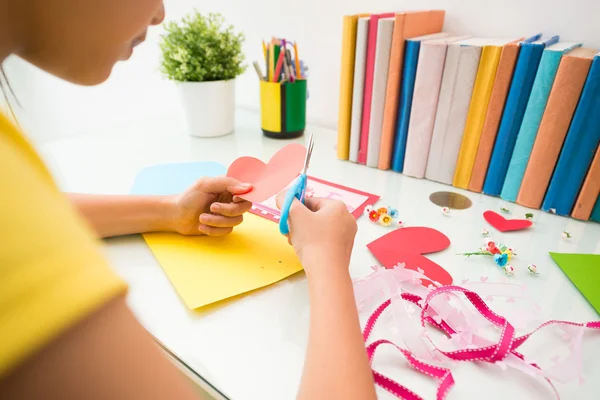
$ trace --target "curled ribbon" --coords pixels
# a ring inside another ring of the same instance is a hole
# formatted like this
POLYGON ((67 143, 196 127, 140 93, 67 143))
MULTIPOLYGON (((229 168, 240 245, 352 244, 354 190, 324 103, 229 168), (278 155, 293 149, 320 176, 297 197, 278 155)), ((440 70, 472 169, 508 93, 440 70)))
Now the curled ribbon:
MULTIPOLYGON (((443 286, 431 290, 424 300, 420 296, 404 292, 400 296, 402 300, 410 302, 421 309, 421 325, 424 329, 427 323, 446 333, 450 337, 460 334, 447 323, 434 308, 431 303, 434 298, 443 294, 451 294, 462 293, 484 318, 502 330, 498 342, 491 344, 483 338, 477 343, 485 343, 480 347, 463 349, 451 351, 443 351, 436 347, 425 329, 425 336, 437 351, 449 359, 457 362, 476 361, 495 363, 506 361, 509 365, 527 372, 535 371, 547 380, 558 398, 558 393, 550 379, 558 376, 543 371, 536 363, 526 361, 524 356, 516 350, 534 334, 547 326, 556 325, 567 327, 581 328, 577 336, 578 341, 574 347, 579 349, 584 329, 600 330, 600 321, 584 323, 576 323, 568 321, 551 320, 543 324, 528 334, 516 337, 514 327, 503 317, 492 311, 478 294, 462 287, 454 286, 443 286)), ((366 345, 367 352, 371 365, 377 348, 384 344, 393 346, 403 355, 414 369, 439 381, 436 396, 436 400, 443 400, 454 384, 454 380, 449 369, 429 364, 418 359, 409 351, 400 347, 388 340, 381 339, 366 345)), ((379 373, 373 369, 374 380, 376 384, 399 398, 411 400, 422 400, 420 396, 397 382, 379 373)), ((366 323, 362 336, 367 343, 376 324, 382 314, 392 303, 392 299, 388 299, 375 310, 366 323)))

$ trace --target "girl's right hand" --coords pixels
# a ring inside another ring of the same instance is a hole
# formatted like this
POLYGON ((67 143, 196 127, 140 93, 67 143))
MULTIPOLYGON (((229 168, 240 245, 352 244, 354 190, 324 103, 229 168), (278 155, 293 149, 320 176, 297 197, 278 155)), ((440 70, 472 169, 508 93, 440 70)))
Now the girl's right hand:
MULTIPOLYGON (((290 209, 288 222, 290 230, 289 241, 294 248, 307 273, 311 273, 311 268, 317 259, 324 263, 331 263, 348 266, 357 229, 356 221, 347 209, 346 205, 342 201, 311 197, 306 199, 305 205, 295 199, 290 209)), ((277 198, 277 206, 281 208, 286 194, 281 192, 277 198)))

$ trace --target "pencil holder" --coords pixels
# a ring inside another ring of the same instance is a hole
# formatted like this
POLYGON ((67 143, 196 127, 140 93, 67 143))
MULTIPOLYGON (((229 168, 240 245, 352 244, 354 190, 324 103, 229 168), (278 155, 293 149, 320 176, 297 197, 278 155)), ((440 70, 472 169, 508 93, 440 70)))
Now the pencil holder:
POLYGON ((261 127, 264 135, 271 138, 282 139, 289 139, 298 137, 303 135, 306 123, 307 80, 295 80, 297 81, 284 83, 261 81, 260 85, 261 119, 261 127))

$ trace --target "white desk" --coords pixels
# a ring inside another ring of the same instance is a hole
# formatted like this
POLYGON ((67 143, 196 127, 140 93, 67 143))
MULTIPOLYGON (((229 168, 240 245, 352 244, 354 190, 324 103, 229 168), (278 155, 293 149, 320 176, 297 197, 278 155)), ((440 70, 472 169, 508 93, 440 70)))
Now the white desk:
MULTIPOLYGON (((302 273, 280 283, 204 312, 191 312, 185 306, 140 236, 107 240, 106 251, 116 270, 130 285, 129 304, 143 325, 172 353, 227 397, 234 400, 272 399, 277 400, 294 398, 300 379, 307 337, 309 308, 306 279, 302 273)), ((64 190, 94 193, 128 193, 136 175, 143 167, 159 163, 193 161, 216 161, 227 165, 240 155, 252 155, 267 160, 284 142, 267 139, 260 134, 258 115, 238 110, 237 133, 218 139, 199 140, 186 136, 183 122, 177 118, 157 118, 114 128, 111 132, 102 132, 64 139, 42 145, 41 149, 64 190)), ((444 232, 452 242, 450 249, 430 257, 450 272, 458 284, 464 279, 478 280, 480 276, 489 276, 491 280, 501 279, 502 274, 491 261, 457 256, 459 252, 474 251, 483 242, 479 231, 485 226, 482 211, 508 206, 514 216, 521 217, 531 210, 490 197, 466 192, 424 180, 413 179, 390 171, 381 171, 336 160, 334 151, 336 136, 334 131, 310 127, 317 137, 310 174, 320 178, 381 195, 383 204, 396 206, 408 226, 429 226, 444 232), (427 200, 431 192, 453 190, 466 194, 474 204, 466 211, 453 211, 450 217, 441 216, 439 208, 427 200)), ((554 264, 547 251, 591 253, 600 253, 600 225, 551 215, 534 210, 534 227, 527 231, 499 234, 490 227, 491 237, 518 250, 517 273, 512 279, 525 284, 542 305, 542 314, 548 318, 588 321, 600 318, 554 264), (526 272, 527 263, 536 263, 542 275, 535 277, 526 272), (569 242, 560 238, 565 229, 574 237, 569 242)), ((547 386, 541 381, 510 371, 503 372, 497 367, 462 364, 453 369, 457 386, 450 392, 449 399, 480 398, 483 394, 489 399, 551 399, 547 386)), ((597 399, 597 379, 600 373, 600 342, 600 334, 588 334, 584 340, 584 385, 556 385, 563 399, 597 399)), ((369 274, 374 261, 365 245, 384 233, 385 229, 361 217, 351 269, 353 278, 369 274)), ((403 358, 394 355, 376 360, 379 369, 427 398, 433 398, 434 385, 406 368, 403 358)), ((377 391, 382 398, 391 398, 384 391, 377 391)))

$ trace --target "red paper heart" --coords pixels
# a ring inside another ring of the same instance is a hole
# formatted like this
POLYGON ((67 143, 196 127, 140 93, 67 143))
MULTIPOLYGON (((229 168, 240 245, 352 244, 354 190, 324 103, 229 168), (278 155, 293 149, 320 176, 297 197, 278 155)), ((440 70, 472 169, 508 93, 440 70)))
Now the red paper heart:
POLYGON ((227 172, 227 176, 235 178, 244 183, 249 183, 253 185, 253 189, 249 192, 239 196, 244 199, 254 203, 262 202, 275 195, 287 187, 299 174, 303 167, 306 152, 306 148, 299 144, 294 143, 284 147, 274 154, 267 164, 256 158, 252 157, 243 157, 239 158, 232 163, 227 172))
MULTIPOLYGON (((367 247, 379 262, 386 268, 392 268, 399 263, 404 263, 406 268, 414 270, 422 269, 427 277, 444 285, 450 285, 453 281, 451 275, 442 267, 422 255, 441 251, 449 247, 450 241, 444 234, 434 229, 425 227, 409 227, 407 228, 397 229, 368 244, 367 247)), ((424 282, 424 286, 428 286, 429 282, 424 282)))
POLYGON ((528 220, 518 219, 507 219, 497 213, 493 211, 486 211, 483 215, 487 222, 492 226, 498 230, 502 232, 514 231, 529 228, 532 224, 532 222, 528 220))

